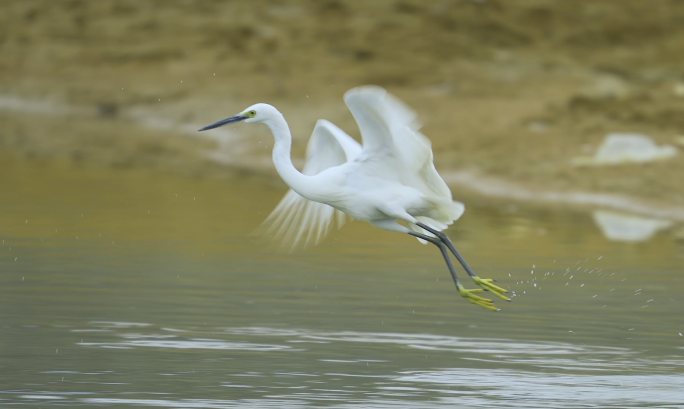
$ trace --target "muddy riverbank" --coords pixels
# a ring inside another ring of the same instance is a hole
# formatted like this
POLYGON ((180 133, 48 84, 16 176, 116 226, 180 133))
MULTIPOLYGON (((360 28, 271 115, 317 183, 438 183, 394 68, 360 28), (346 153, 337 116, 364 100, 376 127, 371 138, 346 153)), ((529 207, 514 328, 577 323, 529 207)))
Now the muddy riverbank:
POLYGON ((672 159, 652 164, 581 168, 572 165, 572 158, 593 154, 609 132, 636 132, 648 135, 657 143, 675 145, 684 131, 684 73, 681 50, 684 45, 684 6, 677 2, 607 1, 572 3, 535 0, 513 2, 493 1, 439 2, 383 1, 193 2, 55 2, 43 1, 3 2, 0 25, 0 148, 16 155, 66 157, 74 161, 96 161, 122 167, 147 166, 203 176, 254 173, 277 180, 269 161, 270 137, 265 130, 241 126, 208 136, 193 134, 197 126, 228 116, 255 102, 272 102, 287 116, 296 138, 295 155, 300 158, 316 119, 327 118, 358 138, 358 130, 340 97, 347 88, 366 83, 383 85, 418 110, 434 146, 436 166, 443 172, 462 172, 480 177, 472 189, 454 179, 451 185, 490 198, 480 187, 485 180, 502 181, 523 190, 535 192, 582 193, 620 197, 654 208, 680 210, 684 205, 684 148, 672 159))

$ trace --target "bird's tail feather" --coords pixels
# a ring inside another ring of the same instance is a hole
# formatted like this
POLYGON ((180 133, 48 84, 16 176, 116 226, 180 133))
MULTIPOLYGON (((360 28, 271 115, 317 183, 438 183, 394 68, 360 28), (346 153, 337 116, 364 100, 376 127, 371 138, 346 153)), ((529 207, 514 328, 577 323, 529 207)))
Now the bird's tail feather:
MULTIPOLYGON (((465 211, 465 207, 463 203, 456 201, 448 201, 437 198, 433 199, 435 202, 434 210, 430 216, 417 216, 416 219, 420 222, 436 230, 440 231, 444 230, 456 220, 460 218, 465 211)), ((433 234, 414 224, 408 222, 408 228, 415 232, 431 237, 435 237, 433 234)), ((421 243, 426 244, 425 240, 418 238, 421 243)))

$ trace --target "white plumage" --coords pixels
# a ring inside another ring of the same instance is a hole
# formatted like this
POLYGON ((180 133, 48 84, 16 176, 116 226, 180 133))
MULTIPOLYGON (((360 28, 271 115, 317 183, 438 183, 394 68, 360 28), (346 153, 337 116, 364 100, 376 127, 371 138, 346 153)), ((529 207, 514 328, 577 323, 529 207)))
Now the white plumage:
MULTIPOLYGON (((323 203, 306 200, 292 188, 264 223, 269 226, 267 234, 283 244, 284 248, 293 249, 301 245, 316 244, 324 237, 336 216, 338 227, 344 225, 345 217, 342 213, 392 230, 405 231, 400 225, 391 223, 396 217, 386 214, 394 210, 390 206, 401 208, 412 207, 411 216, 438 230, 442 230, 459 218, 465 209, 462 203, 452 201, 451 192, 434 167, 430 141, 419 132, 420 124, 414 111, 380 87, 368 86, 350 90, 345 95, 345 100, 359 126, 363 140, 363 147, 341 129, 326 120, 318 120, 307 147, 306 164, 303 171, 304 175, 318 175, 327 169, 325 176, 329 181, 343 181, 333 187, 339 191, 330 196, 342 196, 323 203), (373 201, 375 210, 360 204, 358 200, 373 201), (369 197, 368 192, 372 192, 374 197, 369 197), (340 210, 335 212, 331 205, 340 210)), ((406 225, 415 232, 432 235, 409 221, 406 225)))
POLYGON ((359 127, 363 141, 361 145, 339 128, 324 119, 318 121, 307 147, 306 162, 302 174, 293 166, 290 156, 292 138, 286 121, 277 109, 267 104, 255 104, 240 114, 204 127, 201 131, 240 121, 263 123, 270 128, 274 136, 273 160, 278 173, 291 188, 264 223, 266 234, 281 242, 283 247, 291 249, 317 243, 324 237, 335 219, 339 227, 344 223, 347 215, 387 230, 415 235, 422 243, 431 242, 440 248, 460 294, 473 303, 496 311, 490 300, 474 295, 484 290, 467 290, 462 287, 448 256, 447 249, 452 252, 477 284, 506 300, 504 289, 492 284, 490 279, 481 279, 472 272, 446 235, 440 232, 462 216, 465 205, 452 199, 451 191, 435 169, 430 141, 418 131, 421 126, 414 111, 401 101, 376 85, 353 88, 345 94, 344 99, 359 127))

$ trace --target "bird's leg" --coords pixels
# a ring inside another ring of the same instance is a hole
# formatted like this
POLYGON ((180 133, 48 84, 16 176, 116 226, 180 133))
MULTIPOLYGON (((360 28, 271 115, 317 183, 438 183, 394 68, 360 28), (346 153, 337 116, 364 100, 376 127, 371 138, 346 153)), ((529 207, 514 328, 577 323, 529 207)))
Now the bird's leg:
POLYGON ((483 279, 476 275, 468 265, 464 259, 457 250, 449 238, 446 234, 422 223, 418 222, 416 225, 433 234, 444 244, 445 244, 454 255, 475 283, 485 289, 490 291, 497 296, 507 301, 512 301, 503 294, 508 292, 508 291, 492 283, 495 281, 492 279, 483 279))
POLYGON ((441 240, 411 231, 410 230, 409 234, 427 241, 435 245, 440 249, 445 261, 460 295, 471 303, 493 311, 499 311, 493 304, 491 299, 484 298, 477 295, 476 294, 484 292, 484 290, 480 289, 469 290, 464 288, 457 276, 455 269, 448 254, 446 245, 441 240))

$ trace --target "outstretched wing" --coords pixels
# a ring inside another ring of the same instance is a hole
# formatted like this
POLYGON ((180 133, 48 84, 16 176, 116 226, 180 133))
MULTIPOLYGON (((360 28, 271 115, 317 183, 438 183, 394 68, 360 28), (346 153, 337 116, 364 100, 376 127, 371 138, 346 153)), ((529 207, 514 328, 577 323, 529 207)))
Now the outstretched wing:
MULTIPOLYGON (((345 223, 347 216, 342 212, 326 204, 311 201, 299 195, 294 190, 290 189, 262 225, 266 236, 280 243, 280 249, 286 249, 291 251, 298 247, 305 247, 310 244, 318 244, 326 235, 331 225, 335 219, 339 228, 345 223)), ((331 167, 338 166, 356 158, 362 151, 361 145, 335 125, 325 120, 318 120, 307 147, 305 165, 302 173, 309 175, 315 175, 331 167)))
POLYGON ((379 86, 368 85, 350 89, 344 96, 344 100, 359 126, 363 140, 363 151, 367 154, 375 154, 390 151, 394 148, 395 144, 393 132, 405 128, 416 134, 416 141, 424 149, 420 149, 421 153, 431 145, 428 139, 416 132, 423 126, 417 119, 417 115, 411 108, 379 86))
MULTIPOLYGON (((375 86, 363 86, 349 90, 345 95, 344 99, 358 124, 363 140, 363 155, 365 160, 375 166, 385 166, 402 184, 416 188, 424 194, 428 200, 433 202, 433 213, 429 216, 419 216, 418 220, 438 230, 442 230, 460 217, 464 210, 463 204, 452 200, 451 191, 434 167, 432 150, 430 140, 419 132, 421 125, 417 120, 417 114, 408 106, 382 88, 375 86)), ((417 232, 429 235, 431 234, 412 224, 407 227, 417 232)))
POLYGON ((358 124, 363 140, 363 155, 369 158, 380 158, 387 161, 388 166, 393 166, 397 163, 401 164, 402 173, 401 178, 404 184, 417 188, 428 196, 437 197, 450 200, 452 197, 449 189, 434 167, 430 140, 419 132, 422 125, 417 119, 417 114, 403 102, 379 86, 362 86, 350 90, 345 93, 344 99, 358 124))

